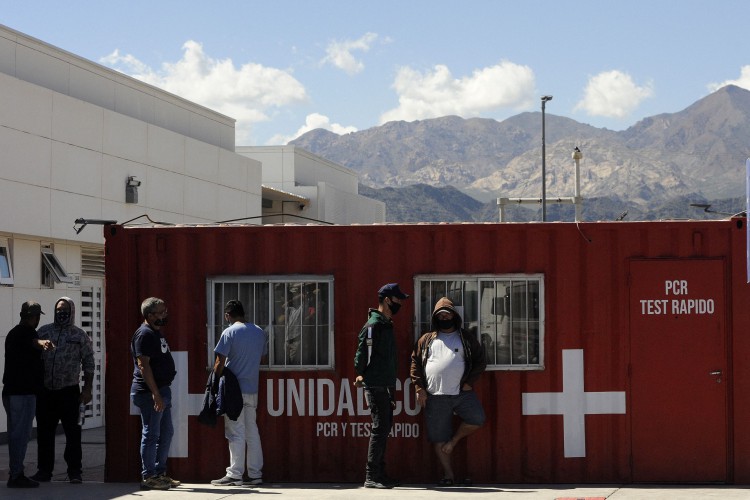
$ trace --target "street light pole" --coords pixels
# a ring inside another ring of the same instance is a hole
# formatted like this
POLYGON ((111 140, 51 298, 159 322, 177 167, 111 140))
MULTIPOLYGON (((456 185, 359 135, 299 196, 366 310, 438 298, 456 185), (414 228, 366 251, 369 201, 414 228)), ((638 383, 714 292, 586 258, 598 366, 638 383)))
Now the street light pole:
POLYGON ((541 199, 542 207, 542 221, 546 222, 546 139, 545 134, 546 130, 545 123, 545 112, 546 102, 552 100, 553 96, 549 95, 545 95, 541 97, 542 121, 542 201, 541 199))

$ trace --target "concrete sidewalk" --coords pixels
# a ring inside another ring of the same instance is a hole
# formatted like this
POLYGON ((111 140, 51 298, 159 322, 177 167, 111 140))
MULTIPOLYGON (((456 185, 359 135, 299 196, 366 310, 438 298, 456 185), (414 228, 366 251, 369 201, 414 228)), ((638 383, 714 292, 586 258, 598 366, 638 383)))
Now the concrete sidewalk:
MULTIPOLYGON (((0 498, 45 500, 72 499, 81 500, 137 497, 145 499, 172 498, 188 498, 197 500, 226 498, 237 495, 261 495, 280 500, 394 499, 433 500, 438 496, 442 499, 464 499, 468 496, 478 499, 497 498, 512 500, 604 499, 621 500, 641 500, 682 499, 689 500, 722 499, 750 499, 750 486, 658 486, 584 485, 526 485, 480 484, 470 487, 439 488, 431 485, 407 485, 389 490, 363 489, 360 484, 336 483, 315 484, 267 483, 260 487, 215 487, 209 484, 184 484, 178 488, 166 491, 141 491, 138 483, 103 483, 105 457, 104 428, 83 431, 83 484, 75 485, 68 482, 64 472, 55 475, 51 483, 42 483, 39 488, 23 489, 7 489, 8 459, 7 445, 0 445, 0 498)), ((26 458, 26 474, 33 475, 36 471, 36 442, 31 441, 26 458)), ((58 435, 56 448, 58 468, 64 468, 63 454, 65 435, 58 435)))

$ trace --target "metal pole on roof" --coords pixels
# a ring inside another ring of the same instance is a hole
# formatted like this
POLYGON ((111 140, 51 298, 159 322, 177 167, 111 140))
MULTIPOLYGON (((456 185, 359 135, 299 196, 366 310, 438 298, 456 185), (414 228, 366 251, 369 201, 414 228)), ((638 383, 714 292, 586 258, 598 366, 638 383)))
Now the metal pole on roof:
POLYGON ((552 100, 554 96, 548 95, 541 96, 542 124, 542 197, 541 201, 542 205, 542 222, 546 221, 546 137, 545 114, 546 102, 552 100))

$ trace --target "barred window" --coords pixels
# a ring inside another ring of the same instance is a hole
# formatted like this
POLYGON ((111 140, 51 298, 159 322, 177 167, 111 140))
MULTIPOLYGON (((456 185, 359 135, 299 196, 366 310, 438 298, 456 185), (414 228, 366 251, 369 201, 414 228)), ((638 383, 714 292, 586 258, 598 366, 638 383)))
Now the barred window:
POLYGON ((209 365, 213 365, 215 347, 224 329, 228 326, 224 321, 224 306, 228 300, 239 300, 244 306, 247 321, 254 323, 266 331, 269 343, 267 369, 310 369, 333 368, 333 278, 329 276, 301 276, 267 277, 241 276, 237 277, 215 277, 207 280, 208 312, 208 351, 209 365))
POLYGON ((439 276, 423 275, 415 277, 416 323, 415 336, 432 330, 431 323, 432 311, 436 302, 443 296, 452 300, 462 317, 464 330, 474 335, 484 345, 489 369, 544 369, 544 334, 543 275, 459 276, 439 276))

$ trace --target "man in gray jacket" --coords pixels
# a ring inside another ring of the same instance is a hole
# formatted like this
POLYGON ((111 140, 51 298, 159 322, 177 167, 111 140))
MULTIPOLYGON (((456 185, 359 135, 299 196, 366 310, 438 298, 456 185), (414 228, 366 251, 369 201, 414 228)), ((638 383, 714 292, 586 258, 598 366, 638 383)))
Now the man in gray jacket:
POLYGON ((54 322, 39 328, 38 335, 41 340, 51 340, 55 346, 55 350, 43 351, 42 355, 44 363, 44 386, 37 398, 36 410, 38 455, 38 472, 31 478, 37 482, 50 482, 54 468, 55 446, 55 434, 58 422, 62 422, 66 438, 64 457, 67 464, 67 475, 71 483, 78 484, 82 482, 82 465, 81 426, 78 421, 80 405, 89 403, 92 399, 92 384, 95 367, 92 342, 87 333, 75 325, 75 305, 69 297, 62 297, 56 301, 54 322), (83 371, 84 389, 80 390, 81 371, 83 371))

